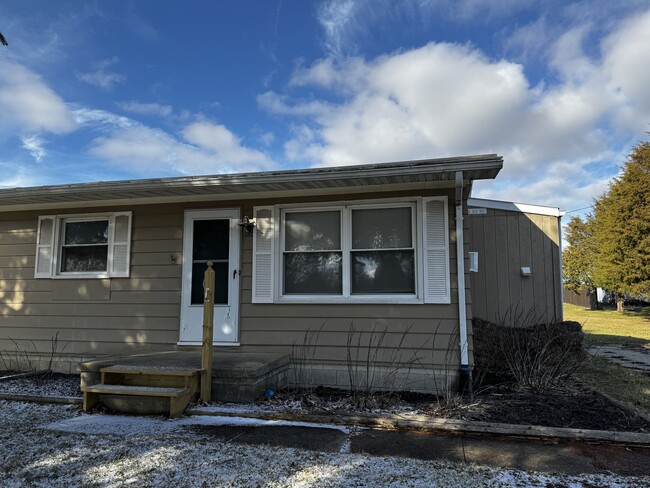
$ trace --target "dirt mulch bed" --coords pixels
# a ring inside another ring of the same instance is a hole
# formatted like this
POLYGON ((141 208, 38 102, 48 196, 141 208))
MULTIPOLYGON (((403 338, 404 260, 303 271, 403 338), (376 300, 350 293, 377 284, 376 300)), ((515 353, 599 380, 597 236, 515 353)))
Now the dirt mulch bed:
POLYGON ((476 396, 476 407, 462 410, 462 418, 469 420, 517 424, 526 424, 544 426, 615 431, 650 432, 650 422, 623 409, 597 393, 583 390, 578 387, 557 389, 546 392, 537 392, 504 386, 476 396))
MULTIPOLYGON (((491 387, 475 395, 473 400, 442 402, 432 395, 409 393, 398 395, 374 395, 362 401, 355 399, 346 391, 320 387, 310 392, 294 391, 278 392, 273 398, 261 402, 256 406, 265 409, 289 410, 321 413, 354 412, 389 413, 430 415, 434 417, 473 421, 615 431, 640 432, 650 433, 650 423, 613 403, 604 397, 576 386, 561 388, 543 392, 517 388, 510 384, 491 387)), ((48 373, 1 381, 1 376, 10 376, 10 372, 0 372, 0 393, 17 394, 81 396, 78 376, 48 373)))
POLYGON ((471 400, 444 402, 431 395, 413 394, 390 396, 375 395, 366 401, 363 409, 347 392, 326 388, 320 388, 308 393, 293 391, 281 393, 263 405, 289 409, 324 413, 362 413, 389 413, 430 415, 434 417, 461 420, 551 427, 649 433, 650 423, 615 404, 599 394, 583 389, 578 386, 559 388, 544 392, 522 389, 509 385, 501 385, 479 393, 471 400))

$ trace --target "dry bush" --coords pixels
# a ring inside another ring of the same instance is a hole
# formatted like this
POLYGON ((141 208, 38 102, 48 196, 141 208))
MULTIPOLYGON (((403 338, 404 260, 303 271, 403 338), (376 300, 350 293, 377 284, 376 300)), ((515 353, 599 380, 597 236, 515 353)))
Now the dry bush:
POLYGON ((519 315, 518 320, 496 324, 475 318, 473 322, 474 328, 473 334, 475 365, 475 381, 480 384, 490 384, 514 381, 519 385, 544 390, 564 384, 586 360, 587 356, 583 346, 584 335, 581 324, 576 322, 526 323, 533 314, 519 315))

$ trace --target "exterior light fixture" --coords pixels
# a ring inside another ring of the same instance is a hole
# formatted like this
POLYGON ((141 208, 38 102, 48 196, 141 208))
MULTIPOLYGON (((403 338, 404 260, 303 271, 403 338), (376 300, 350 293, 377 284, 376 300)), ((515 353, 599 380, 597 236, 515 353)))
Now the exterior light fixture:
POLYGON ((255 219, 250 219, 246 216, 245 215, 242 219, 241 223, 237 224, 245 230, 247 235, 251 236, 253 235, 253 231, 256 225, 255 219))

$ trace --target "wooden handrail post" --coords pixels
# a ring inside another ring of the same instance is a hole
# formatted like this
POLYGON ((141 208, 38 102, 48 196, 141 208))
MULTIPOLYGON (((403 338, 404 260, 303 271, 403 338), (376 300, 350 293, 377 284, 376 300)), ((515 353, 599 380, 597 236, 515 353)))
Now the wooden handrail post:
POLYGON ((204 274, 204 279, 203 283, 204 291, 203 320, 202 355, 201 367, 202 369, 201 378, 200 399, 204 402, 209 402, 211 398, 212 364, 212 355, 213 335, 215 284, 215 273, 213 269, 213 263, 210 261, 204 274))

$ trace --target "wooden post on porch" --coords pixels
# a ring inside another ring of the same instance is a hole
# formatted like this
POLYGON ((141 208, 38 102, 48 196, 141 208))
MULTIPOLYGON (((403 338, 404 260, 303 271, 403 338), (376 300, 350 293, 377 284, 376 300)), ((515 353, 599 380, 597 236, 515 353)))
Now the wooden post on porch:
POLYGON ((201 364, 202 372, 201 376, 200 397, 201 401, 206 402, 211 400, 212 361, 213 330, 214 312, 214 303, 215 273, 212 267, 213 263, 208 261, 206 270, 204 274, 204 281, 203 283, 204 291, 203 326, 202 347, 202 360, 201 364))

